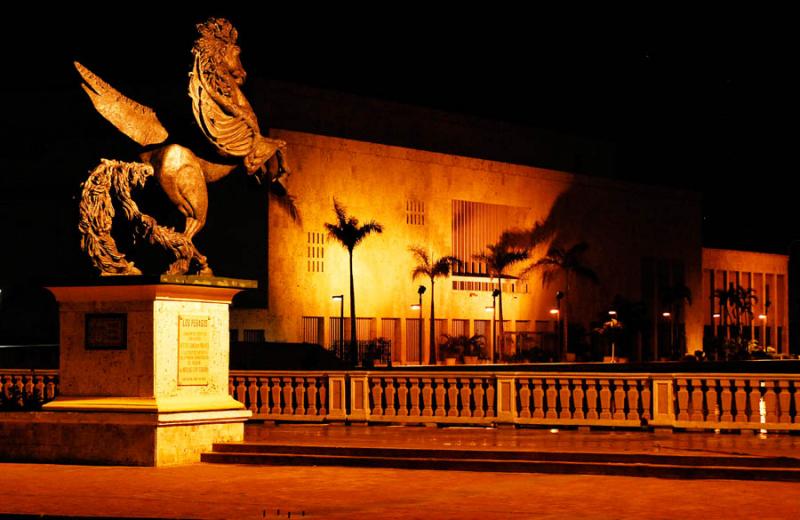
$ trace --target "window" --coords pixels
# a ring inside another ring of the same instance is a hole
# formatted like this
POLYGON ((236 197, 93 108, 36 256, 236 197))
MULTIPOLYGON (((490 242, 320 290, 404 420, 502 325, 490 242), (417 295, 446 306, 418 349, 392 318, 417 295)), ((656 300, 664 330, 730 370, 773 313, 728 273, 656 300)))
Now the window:
POLYGON ((410 199, 406 201, 406 222, 410 225, 425 225, 425 207, 424 202, 410 199))
POLYGON ((324 256, 325 234, 320 232, 307 232, 307 268, 308 272, 319 273, 324 272, 324 256))
POLYGON ((324 329, 324 322, 322 317, 302 317, 303 337, 303 343, 322 345, 324 336, 323 327, 324 329))
POLYGON ((452 200, 452 255, 460 259, 464 263, 455 269, 455 274, 467 275, 472 274, 487 274, 486 265, 474 260, 474 255, 484 252, 487 245, 497 242, 503 232, 511 228, 523 228, 530 225, 532 219, 531 210, 527 208, 458 200, 452 200))

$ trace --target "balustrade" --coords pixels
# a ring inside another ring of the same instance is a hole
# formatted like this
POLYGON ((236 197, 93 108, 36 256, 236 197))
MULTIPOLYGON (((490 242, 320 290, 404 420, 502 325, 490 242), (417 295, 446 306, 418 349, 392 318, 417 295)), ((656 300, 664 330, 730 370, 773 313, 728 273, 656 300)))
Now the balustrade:
MULTIPOLYGON (((254 414, 253 418, 286 421, 356 420, 374 422, 460 424, 486 424, 503 423, 539 425, 636 426, 649 424, 653 417, 655 403, 660 403, 658 426, 682 428, 773 430, 800 430, 800 376, 792 374, 707 374, 535 373, 450 371, 446 372, 403 371, 396 370, 383 372, 323 372, 231 371, 228 392, 254 414)), ((5 411, 34 409, 58 395, 58 372, 54 370, 33 371, 6 369, 0 371, 0 404, 5 411)))

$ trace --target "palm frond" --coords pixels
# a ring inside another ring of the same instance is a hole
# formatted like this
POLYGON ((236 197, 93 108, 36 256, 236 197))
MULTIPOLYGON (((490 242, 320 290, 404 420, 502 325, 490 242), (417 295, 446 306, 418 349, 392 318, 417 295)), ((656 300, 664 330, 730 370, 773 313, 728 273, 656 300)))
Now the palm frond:
POLYGON ((300 213, 296 205, 296 200, 294 196, 290 195, 283 184, 276 180, 270 183, 269 192, 272 199, 289 215, 293 222, 298 224, 302 224, 300 213))

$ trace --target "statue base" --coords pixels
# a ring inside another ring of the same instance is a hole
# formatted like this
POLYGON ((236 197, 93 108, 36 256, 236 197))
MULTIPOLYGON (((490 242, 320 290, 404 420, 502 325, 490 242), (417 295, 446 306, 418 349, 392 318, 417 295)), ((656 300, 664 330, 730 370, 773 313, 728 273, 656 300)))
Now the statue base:
POLYGON ((48 287, 59 303, 60 325, 60 395, 40 412, 7 414, 0 426, 0 438, 6 437, 0 456, 17 460, 154 466, 198 462, 202 452, 210 450, 213 443, 243 441, 244 422, 252 414, 228 394, 229 339, 228 312, 234 294, 257 285, 253 281, 185 276, 166 276, 158 278, 134 277, 107 277, 88 285, 48 287))

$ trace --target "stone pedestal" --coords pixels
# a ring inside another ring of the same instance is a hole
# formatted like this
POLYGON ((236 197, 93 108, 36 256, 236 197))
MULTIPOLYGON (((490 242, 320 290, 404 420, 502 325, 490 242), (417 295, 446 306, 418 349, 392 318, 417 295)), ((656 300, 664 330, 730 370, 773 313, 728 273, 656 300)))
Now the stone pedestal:
POLYGON ((244 289, 255 287, 255 282, 234 279, 164 276, 152 280, 130 277, 109 278, 96 285, 48 287, 59 303, 60 321, 60 395, 35 416, 36 426, 49 442, 34 459, 42 460, 134 465, 162 465, 195 462, 216 442, 243 440, 244 421, 252 414, 228 394, 229 343, 229 305, 234 295, 244 289))

